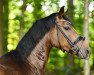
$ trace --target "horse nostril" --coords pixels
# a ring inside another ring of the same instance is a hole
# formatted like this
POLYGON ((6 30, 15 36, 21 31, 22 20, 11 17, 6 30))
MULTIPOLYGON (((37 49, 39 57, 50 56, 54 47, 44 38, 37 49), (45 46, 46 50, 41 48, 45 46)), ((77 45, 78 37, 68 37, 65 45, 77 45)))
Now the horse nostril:
POLYGON ((89 54, 89 50, 86 50, 86 54, 89 54))

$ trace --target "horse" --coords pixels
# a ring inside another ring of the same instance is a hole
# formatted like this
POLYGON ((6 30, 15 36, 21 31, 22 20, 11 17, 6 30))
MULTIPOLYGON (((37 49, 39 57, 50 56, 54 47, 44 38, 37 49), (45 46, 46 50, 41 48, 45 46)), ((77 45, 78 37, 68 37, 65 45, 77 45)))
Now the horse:
POLYGON ((52 14, 33 23, 33 25, 25 35, 20 41, 17 46, 16 49, 5 54, 0 57, 0 75, 44 75, 44 72, 45 66, 48 60, 50 51, 52 47, 54 47, 58 48, 62 50, 62 52, 66 52, 65 51, 71 54, 73 54, 79 57, 80 58, 84 59, 88 59, 89 57, 90 52, 89 48, 88 41, 85 37, 79 35, 75 29, 74 28, 70 20, 67 16, 64 11, 64 6, 60 8, 59 12, 55 13, 52 14))

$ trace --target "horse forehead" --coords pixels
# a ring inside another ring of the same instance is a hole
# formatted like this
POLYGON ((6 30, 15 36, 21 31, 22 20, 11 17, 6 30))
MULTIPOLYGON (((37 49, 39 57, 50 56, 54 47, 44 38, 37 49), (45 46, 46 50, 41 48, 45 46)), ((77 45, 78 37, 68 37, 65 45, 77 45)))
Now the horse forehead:
POLYGON ((69 18, 66 14, 62 15, 62 19, 59 19, 57 15, 57 21, 60 22, 58 21, 63 21, 68 23, 73 24, 70 18, 69 18))

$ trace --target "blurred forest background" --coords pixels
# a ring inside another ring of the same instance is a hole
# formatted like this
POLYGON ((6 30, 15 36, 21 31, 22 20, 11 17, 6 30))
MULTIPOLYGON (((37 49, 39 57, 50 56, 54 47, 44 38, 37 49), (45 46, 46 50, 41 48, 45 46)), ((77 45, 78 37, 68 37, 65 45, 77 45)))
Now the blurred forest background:
POLYGON ((90 47, 91 51, 90 59, 88 60, 79 59, 78 57, 71 55, 67 54, 69 53, 64 53, 60 50, 56 48, 52 48, 48 62, 48 63, 45 70, 45 74, 48 75, 94 75, 94 1, 92 0, 0 0, 0 56, 7 52, 8 52, 15 49, 19 41, 24 35, 32 25, 32 23, 36 21, 36 20, 44 17, 50 15, 50 14, 58 11, 59 9, 59 7, 64 6, 62 5, 66 6, 67 15, 71 18, 75 28, 79 33, 80 34, 85 36, 89 39, 90 43, 90 47))

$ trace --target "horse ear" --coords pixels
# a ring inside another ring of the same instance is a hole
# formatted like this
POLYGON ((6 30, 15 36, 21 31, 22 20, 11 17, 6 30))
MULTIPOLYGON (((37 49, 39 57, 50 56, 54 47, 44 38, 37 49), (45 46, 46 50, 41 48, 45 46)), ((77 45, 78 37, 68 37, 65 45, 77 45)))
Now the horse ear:
POLYGON ((62 6, 60 9, 60 11, 58 13, 58 17, 61 19, 64 13, 64 7, 66 6, 62 6))

